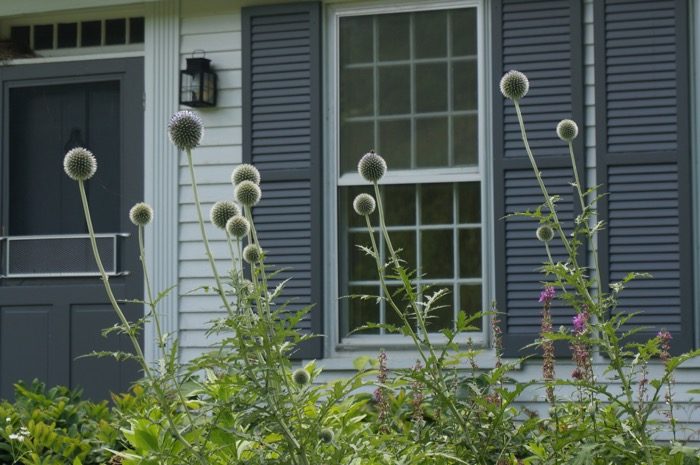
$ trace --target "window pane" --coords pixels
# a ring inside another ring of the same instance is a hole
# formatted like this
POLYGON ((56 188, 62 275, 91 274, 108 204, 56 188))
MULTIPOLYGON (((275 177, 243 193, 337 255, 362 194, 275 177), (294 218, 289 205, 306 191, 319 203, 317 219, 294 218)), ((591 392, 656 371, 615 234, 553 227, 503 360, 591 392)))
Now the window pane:
POLYGON ((49 49, 53 49, 53 35, 54 27, 51 23, 51 25, 38 25, 34 26, 34 50, 49 49))
POLYGON ((422 265, 421 273, 425 275, 425 279, 450 278, 454 276, 453 255, 453 234, 452 230, 426 230, 421 231, 422 265))
POLYGON ((85 47, 90 46, 97 46, 101 45, 101 21, 86 21, 81 23, 81 46, 85 47))
MULTIPOLYGON (((369 255, 357 246, 363 246, 372 249, 370 237, 367 231, 362 233, 348 233, 348 252, 349 281, 368 281, 377 279, 376 263, 373 257, 369 255)), ((378 241, 378 236, 375 236, 375 241, 378 241)))
POLYGON ((453 56, 475 55, 477 53, 476 22, 476 9, 471 8, 467 9, 454 10, 451 12, 452 28, 452 52, 453 56))
POLYGON ((480 229, 461 229, 459 233, 460 265, 460 277, 467 278, 472 278, 481 277, 481 234, 480 229))
POLYGON ((374 147, 373 126, 373 122, 365 122, 349 123, 341 123, 340 134, 340 147, 341 173, 356 172, 357 168, 357 164, 362 156, 374 147))
MULTIPOLYGON (((408 270, 415 270, 417 265, 416 258, 416 231, 392 231, 389 234, 393 247, 399 257, 403 262, 404 267, 408 270)), ((385 250, 386 261, 388 261, 390 256, 388 250, 385 250)))
MULTIPOLYGON (((479 311, 483 311, 482 294, 481 285, 462 285, 460 288, 460 310, 465 312, 468 315, 472 315, 479 311)), ((479 320, 472 322, 472 325, 482 328, 482 322, 479 320)))
POLYGON ((57 40, 58 41, 57 46, 59 48, 71 48, 77 46, 77 23, 58 23, 57 40))
POLYGON ((145 34, 145 24, 144 17, 135 17, 129 19, 130 26, 129 39, 129 43, 143 43, 145 34))
POLYGON ((480 192, 480 184, 473 182, 471 183, 464 183, 458 184, 458 197, 459 219, 459 223, 480 223, 480 211, 481 207, 480 192))
POLYGON ((447 67, 446 63, 439 63, 435 64, 417 64, 415 68, 416 78, 416 110, 419 112, 442 112, 447 111, 447 67))
MULTIPOLYGON (((369 322, 375 323, 379 323, 380 310, 376 298, 361 299, 360 297, 343 299, 347 302, 347 309, 348 329, 351 330, 362 326, 369 322)), ((380 288, 372 286, 351 286, 347 295, 366 295, 377 296, 380 288)), ((354 334, 378 334, 380 329, 367 329, 354 334)))
POLYGON ((371 68, 352 68, 342 70, 340 76, 341 118, 355 117, 360 116, 369 116, 373 114, 373 73, 371 68))
POLYGON ((415 24, 415 30, 414 34, 415 40, 415 54, 416 58, 445 57, 447 53, 446 38, 447 25, 446 23, 447 15, 445 11, 435 11, 433 12, 423 12, 415 14, 414 20, 415 24))
POLYGON ((473 166, 478 165, 478 121, 476 115, 469 115, 465 116, 457 116, 453 117, 453 152, 454 164, 458 166, 465 166, 463 165, 473 166))
POLYGON ((453 106, 454 110, 477 110, 477 65, 475 60, 469 61, 458 61, 453 63, 453 106))
POLYGON ((392 114, 405 114, 410 112, 410 68, 405 64, 400 66, 382 66, 379 70, 379 113, 383 115, 392 114))
POLYGON ((420 167, 439 167, 448 165, 448 144, 447 140, 448 136, 448 129, 447 118, 441 117, 439 118, 423 118, 416 120, 416 145, 417 165, 420 167))
POLYGON ((404 60, 409 59, 410 55, 409 38, 409 14, 388 14, 377 16, 379 39, 378 49, 379 55, 379 61, 404 60))
POLYGON ((448 224, 452 223, 453 213, 453 184, 446 184, 427 184, 421 186, 421 224, 448 224))
POLYGON ((122 44, 126 43, 126 19, 111 19, 105 21, 105 45, 115 45, 122 44))
POLYGON ((345 17, 340 19, 340 60, 341 64, 363 63, 372 62, 373 24, 373 18, 370 16, 358 16, 354 17, 345 17))
POLYGON ((379 123, 379 152, 385 159, 388 165, 392 169, 409 169, 411 166, 411 126, 409 118, 404 120, 384 121, 379 123))
POLYGON ((405 185, 394 185, 384 186, 382 196, 386 224, 390 226, 397 225, 414 225, 416 220, 415 209, 415 186, 410 183, 405 185))

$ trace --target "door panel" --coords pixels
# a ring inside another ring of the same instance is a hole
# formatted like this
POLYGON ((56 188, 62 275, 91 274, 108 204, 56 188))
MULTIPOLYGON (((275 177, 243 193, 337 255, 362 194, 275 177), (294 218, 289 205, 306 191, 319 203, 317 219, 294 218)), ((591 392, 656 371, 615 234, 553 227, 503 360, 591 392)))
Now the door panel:
MULTIPOLYGON (((97 175, 85 183, 96 233, 130 235, 116 240, 117 249, 106 246, 111 255, 116 249, 117 273, 109 279, 117 299, 140 299, 143 295, 136 232, 127 215, 129 208, 143 197, 143 73, 142 58, 10 67, 0 69, 2 124, 4 134, 0 170, 0 236, 20 237, 24 240, 0 242, 0 398, 12 398, 12 384, 20 380, 29 383, 36 377, 50 385, 62 384, 82 389, 90 399, 109 399, 109 392, 125 391, 139 375, 135 363, 116 362, 113 358, 82 358, 93 351, 131 351, 129 339, 116 333, 103 338, 100 331, 118 322, 106 297, 100 278, 94 274, 95 267, 85 235, 87 231, 77 185, 63 173, 62 162, 65 151, 81 145, 94 152, 98 162, 97 175), (9 261, 44 273, 31 277, 2 277, 9 261), (80 277, 67 274, 82 270, 91 276, 80 277), (16 245, 8 255, 7 243, 16 245), (58 277, 46 271, 58 270, 58 277)), ((126 304, 123 309, 131 321, 143 316, 143 306, 126 304)))

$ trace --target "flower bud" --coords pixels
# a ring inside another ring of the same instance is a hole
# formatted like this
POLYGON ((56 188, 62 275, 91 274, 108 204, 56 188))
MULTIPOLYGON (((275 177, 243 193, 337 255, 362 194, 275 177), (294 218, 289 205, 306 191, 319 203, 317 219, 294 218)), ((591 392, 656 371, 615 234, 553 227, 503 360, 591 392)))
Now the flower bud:
POLYGON ((545 224, 538 227, 536 231, 536 235, 537 239, 543 242, 548 242, 552 240, 554 236, 554 232, 551 226, 545 224))
POLYGON ((212 207, 210 211, 210 219, 213 225, 220 229, 225 229, 228 220, 232 217, 240 214, 240 208, 232 201, 217 201, 212 207))
POLYGON ((97 169, 97 162, 92 152, 82 147, 78 147, 72 149, 66 153, 63 163, 66 174, 72 179, 78 181, 84 181, 90 179, 95 173, 97 169))
POLYGON ((509 70, 502 78, 500 82, 500 89, 502 94, 507 98, 517 101, 526 95, 529 89, 529 82, 525 74, 514 70, 509 70))
POLYGON ((135 204, 130 210, 129 213, 129 217, 132 223, 137 226, 144 226, 148 224, 152 221, 153 215, 153 209, 147 204, 143 202, 135 204))
POLYGON ((292 377, 295 383, 300 386, 304 386, 310 382, 310 376, 308 372, 303 368, 299 368, 293 372, 292 377))
POLYGON ((334 435, 333 430, 329 428, 323 428, 319 433, 319 438, 322 442, 327 443, 329 443, 333 441, 334 435))
POLYGON ((233 185, 235 186, 239 184, 243 181, 250 181, 259 186, 261 178, 259 172, 257 168, 253 165, 244 163, 237 166, 233 171, 231 175, 231 180, 233 185))
POLYGON ((566 142, 570 142, 574 140, 578 135, 578 127, 576 123, 572 120, 568 119, 564 119, 557 124, 556 131, 557 134, 560 139, 566 142))
POLYGON ((250 229, 250 225, 247 219, 240 215, 235 215, 228 219, 226 226, 226 230, 231 236, 235 238, 240 239, 248 235, 250 229))
POLYGON ((203 123, 199 116, 193 111, 186 110, 179 111, 172 115, 168 123, 168 133, 172 143, 181 150, 189 150, 194 148, 200 144, 203 134, 203 123))
POLYGON ((368 181, 373 183, 379 181, 385 173, 388 168, 384 159, 373 151, 370 151, 361 158, 358 164, 358 171, 361 176, 368 181))
POLYGON ((244 206, 251 207, 255 205, 260 201, 261 195, 261 191, 259 186, 250 180, 245 180, 237 184, 234 191, 234 194, 237 201, 244 206))
POLYGON ((258 262, 262 259, 262 250, 257 245, 253 244, 248 244, 243 250, 243 258, 246 262, 250 264, 254 264, 258 262))
POLYGON ((374 212, 376 205, 374 198, 369 194, 365 193, 361 193, 356 196, 353 202, 353 207, 355 211, 358 215, 365 216, 369 215, 374 212))

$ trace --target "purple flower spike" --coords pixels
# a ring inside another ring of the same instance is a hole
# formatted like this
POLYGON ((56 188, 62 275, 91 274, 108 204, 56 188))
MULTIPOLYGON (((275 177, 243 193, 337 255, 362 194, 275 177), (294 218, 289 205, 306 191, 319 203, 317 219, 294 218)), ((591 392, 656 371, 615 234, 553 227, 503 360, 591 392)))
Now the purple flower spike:
POLYGON ((547 304, 551 302, 554 298, 556 294, 555 288, 551 287, 545 287, 545 288, 541 293, 539 298, 539 302, 547 304))
POLYGON ((588 318, 588 313, 584 312, 583 313, 579 313, 573 317, 573 326, 575 334, 581 334, 585 331, 588 318))

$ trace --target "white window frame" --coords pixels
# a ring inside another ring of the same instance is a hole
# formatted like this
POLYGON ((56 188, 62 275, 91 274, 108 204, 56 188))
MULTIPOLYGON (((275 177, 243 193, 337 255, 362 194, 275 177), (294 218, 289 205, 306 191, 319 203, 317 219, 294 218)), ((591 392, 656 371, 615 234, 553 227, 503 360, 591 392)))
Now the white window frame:
MULTIPOLYGON (((387 184, 479 181, 481 189, 482 255, 482 301, 486 311, 494 298, 494 246, 492 174, 491 139, 491 74, 490 63, 487 59, 490 50, 488 0, 446 0, 402 1, 391 0, 383 2, 342 4, 329 5, 327 9, 325 42, 326 46, 324 73, 324 94, 326 98, 324 121, 326 127, 323 188, 324 194, 324 288, 324 332, 326 336, 325 349, 326 357, 340 356, 346 350, 376 349, 380 347, 390 350, 410 349, 411 343, 403 335, 355 335, 339 340, 339 299, 338 188, 344 185, 361 184, 359 175, 354 173, 339 175, 339 52, 339 22, 342 17, 364 15, 425 11, 471 7, 476 8, 477 25, 478 124, 478 167, 467 167, 458 169, 452 168, 423 169, 418 173, 409 170, 395 171, 389 170, 382 182, 387 184)), ((458 342, 465 343, 469 337, 475 345, 485 347, 489 341, 490 329, 490 318, 484 317, 481 331, 468 333, 458 338, 458 342)), ((440 335, 431 335, 431 339, 438 343, 444 338, 440 335)))

